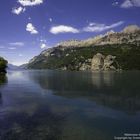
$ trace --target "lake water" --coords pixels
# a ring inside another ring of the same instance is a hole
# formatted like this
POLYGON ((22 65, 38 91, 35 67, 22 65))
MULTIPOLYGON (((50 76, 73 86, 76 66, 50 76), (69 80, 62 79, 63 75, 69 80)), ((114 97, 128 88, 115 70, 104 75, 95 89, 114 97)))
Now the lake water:
POLYGON ((35 71, 9 71, 6 76, 0 76, 0 140, 111 140, 116 139, 126 134, 140 134, 140 72, 136 71, 128 72, 92 72, 76 72, 54 71, 41 71, 37 70, 35 71))

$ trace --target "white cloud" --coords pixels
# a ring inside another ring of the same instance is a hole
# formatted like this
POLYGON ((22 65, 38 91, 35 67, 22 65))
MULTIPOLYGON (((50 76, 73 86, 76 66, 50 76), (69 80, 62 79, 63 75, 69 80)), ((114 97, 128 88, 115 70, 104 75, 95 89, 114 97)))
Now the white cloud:
POLYGON ((42 36, 40 40, 39 39, 40 43, 40 47, 41 49, 48 48, 47 41, 46 39, 42 39, 42 36))
POLYGON ((121 4, 121 8, 127 8, 136 7, 140 7, 140 0, 123 0, 125 1, 121 4))
POLYGON ((47 45, 44 43, 42 43, 40 47, 42 49, 47 48, 47 45))
POLYGON ((54 20, 51 18, 49 18, 49 21, 52 22, 54 20))
POLYGON ((53 34, 66 33, 79 33, 79 30, 73 27, 69 26, 61 25, 57 25, 59 26, 55 26, 50 29, 50 32, 53 34))
POLYGON ((128 8, 133 7, 133 5, 130 0, 126 0, 122 3, 121 7, 124 8, 128 8))
POLYGON ((23 6, 34 6, 42 4, 44 0, 18 0, 19 3, 23 6))
POLYGON ((100 32, 114 28, 119 26, 123 24, 124 22, 123 21, 119 21, 119 22, 109 25, 95 23, 91 23, 86 27, 83 28, 83 31, 86 32, 100 32))
POLYGON ((81 29, 77 29, 70 26, 61 25, 52 27, 50 30, 50 33, 54 34, 65 33, 74 33, 89 32, 101 32, 107 30, 112 29, 121 25, 125 22, 124 21, 121 21, 114 23, 110 25, 103 24, 91 22, 88 26, 84 27, 81 29))
POLYGON ((16 46, 19 47, 17 46, 21 47, 24 46, 24 43, 22 42, 12 42, 14 43, 9 43, 10 46, 16 46))
POLYGON ((24 8, 20 6, 21 7, 15 8, 12 9, 12 13, 16 14, 17 15, 18 15, 25 12, 26 8, 24 8))
POLYGON ((26 27, 26 31, 30 32, 32 34, 38 34, 38 32, 35 27, 34 27, 32 23, 28 23, 26 27))
POLYGON ((47 42, 46 39, 40 39, 41 44, 42 43, 46 43, 47 42))

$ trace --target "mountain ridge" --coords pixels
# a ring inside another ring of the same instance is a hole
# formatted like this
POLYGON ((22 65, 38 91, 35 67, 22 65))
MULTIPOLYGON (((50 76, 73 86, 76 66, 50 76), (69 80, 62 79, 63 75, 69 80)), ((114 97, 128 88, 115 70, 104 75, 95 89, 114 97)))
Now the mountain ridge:
MULTIPOLYGON (((43 51, 37 56, 30 60, 27 66, 30 69, 34 68, 37 69, 52 69, 73 70, 78 70, 82 69, 83 65, 84 65, 89 68, 84 68, 84 70, 86 70, 91 69, 92 61, 93 57, 97 54, 99 53, 103 55, 103 56, 111 59, 117 56, 118 61, 120 61, 120 68, 118 69, 130 69, 129 62, 126 62, 122 59, 131 59, 127 57, 133 57, 130 55, 132 55, 130 51, 137 51, 134 59, 139 58, 140 42, 140 27, 136 25, 131 25, 126 27, 120 32, 116 32, 112 31, 105 33, 107 34, 97 36, 93 38, 91 38, 84 40, 72 40, 61 42, 54 47, 43 51), (112 55, 112 57, 106 57, 110 55, 112 55), (126 66, 121 66, 121 65, 125 65, 126 66)), ((140 69, 139 66, 134 66, 134 69, 140 69)), ((99 63, 102 60, 98 60, 99 63)), ((107 60, 112 63, 111 60, 107 60)), ((133 66, 131 66, 132 70, 133 66)))
MULTIPOLYGON (((71 40, 65 41, 59 43, 54 47, 71 47, 73 46, 78 47, 82 47, 90 44, 88 43, 91 43, 93 45, 99 45, 112 44, 121 43, 125 42, 125 39, 124 41, 122 37, 120 40, 113 40, 111 43, 111 40, 107 42, 103 42, 105 38, 106 39, 108 36, 109 38, 113 36, 113 37, 117 37, 121 35, 125 38, 127 38, 123 36, 125 36, 126 35, 133 38, 136 37, 132 35, 136 33, 140 34, 140 27, 136 25, 130 25, 126 27, 120 32, 115 32, 112 30, 109 31, 103 35, 101 34, 91 38, 89 38, 85 40, 73 40, 75 39, 71 40), (118 41, 120 42, 117 42, 118 41)), ((140 41, 140 36, 139 38, 134 38, 139 41, 140 41)))

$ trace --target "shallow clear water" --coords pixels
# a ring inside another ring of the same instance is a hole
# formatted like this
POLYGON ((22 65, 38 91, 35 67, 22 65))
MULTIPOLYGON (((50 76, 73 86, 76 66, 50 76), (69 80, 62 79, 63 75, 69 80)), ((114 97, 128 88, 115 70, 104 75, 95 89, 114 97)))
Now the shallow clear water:
POLYGON ((113 140, 115 136, 122 136, 126 133, 139 133, 140 127, 140 72, 135 71, 131 72, 122 72, 118 73, 114 72, 106 72, 102 73, 98 72, 90 73, 92 72, 76 72, 54 71, 38 71, 9 71, 6 77, 0 75, 0 140, 113 140))

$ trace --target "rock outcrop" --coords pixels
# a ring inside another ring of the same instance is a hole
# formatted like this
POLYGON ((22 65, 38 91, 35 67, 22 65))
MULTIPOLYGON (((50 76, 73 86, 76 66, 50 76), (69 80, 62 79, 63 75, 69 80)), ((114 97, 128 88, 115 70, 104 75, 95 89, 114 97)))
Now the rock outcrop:
POLYGON ((89 70, 91 69, 91 65, 87 64, 88 63, 83 63, 79 69, 80 71, 84 71, 89 70))
POLYGON ((108 55, 106 57, 100 53, 99 53, 95 55, 94 56, 91 63, 91 70, 94 71, 100 71, 105 70, 103 71, 112 70, 118 70, 119 69, 119 65, 117 61, 115 60, 116 58, 116 56, 108 55))
POLYGON ((104 59, 104 63, 103 70, 114 70, 118 69, 119 66, 118 65, 117 61, 115 60, 116 58, 116 56, 109 55, 105 57, 107 58, 104 59))
POLYGON ((92 60, 91 65, 91 70, 103 70, 104 62, 104 60, 105 56, 100 53, 99 53, 95 55, 92 60))

